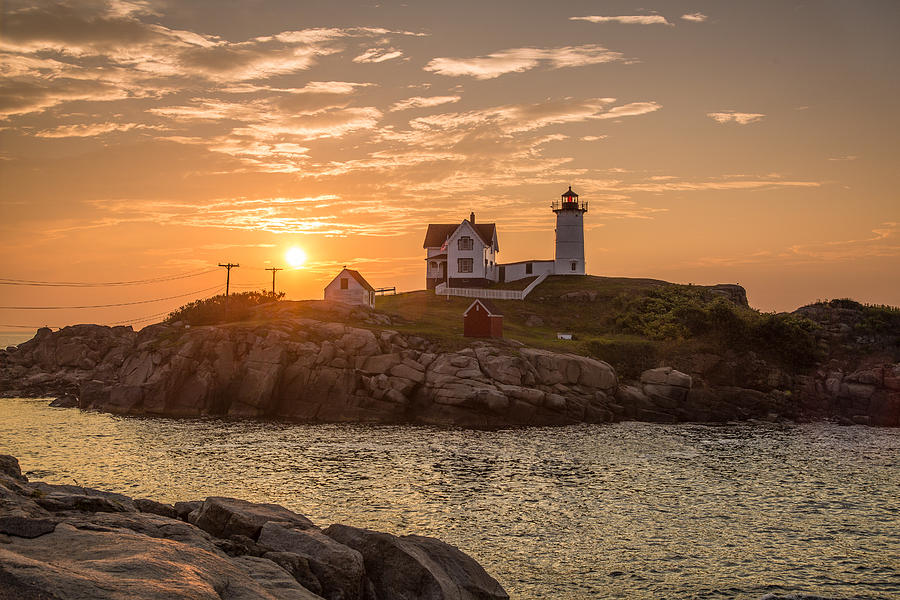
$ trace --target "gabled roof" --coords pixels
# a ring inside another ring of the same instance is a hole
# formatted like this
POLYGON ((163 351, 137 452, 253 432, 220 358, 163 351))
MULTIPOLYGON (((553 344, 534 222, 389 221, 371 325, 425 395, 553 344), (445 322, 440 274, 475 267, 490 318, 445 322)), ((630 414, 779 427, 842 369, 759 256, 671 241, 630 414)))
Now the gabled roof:
POLYGON ((374 292, 374 289, 365 279, 358 271, 345 268, 329 283, 329 285, 346 273, 359 283, 366 291, 374 292))
POLYGON ((468 315, 469 311, 477 304, 481 304, 487 312, 489 316, 502 316, 502 314, 499 310, 493 303, 486 299, 476 298, 469 306, 463 314, 464 317, 468 315))
POLYGON ((459 224, 429 224, 426 233, 425 239, 423 244, 423 248, 434 247, 441 247, 443 244, 459 226, 459 224))
MULTIPOLYGON (((439 247, 462 225, 461 224, 429 224, 426 233, 423 248, 435 247, 439 247)), ((497 226, 493 223, 471 225, 486 246, 491 246, 497 226)))

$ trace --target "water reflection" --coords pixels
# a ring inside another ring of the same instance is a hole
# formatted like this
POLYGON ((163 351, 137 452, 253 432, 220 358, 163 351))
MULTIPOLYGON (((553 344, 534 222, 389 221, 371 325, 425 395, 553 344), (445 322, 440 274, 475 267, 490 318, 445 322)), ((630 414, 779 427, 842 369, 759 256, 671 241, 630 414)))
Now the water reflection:
POLYGON ((278 423, 129 418, 49 408, 43 400, 0 400, 0 451, 15 454, 36 479, 85 485, 168 501, 227 495, 283 504, 321 523, 344 522, 399 533, 432 534, 459 546, 477 558, 518 598, 758 598, 769 592, 806 591, 833 597, 888 598, 900 594, 898 523, 900 519, 900 432, 859 427, 758 425, 723 426, 628 424, 490 432, 449 431, 420 427, 313 426, 278 423))

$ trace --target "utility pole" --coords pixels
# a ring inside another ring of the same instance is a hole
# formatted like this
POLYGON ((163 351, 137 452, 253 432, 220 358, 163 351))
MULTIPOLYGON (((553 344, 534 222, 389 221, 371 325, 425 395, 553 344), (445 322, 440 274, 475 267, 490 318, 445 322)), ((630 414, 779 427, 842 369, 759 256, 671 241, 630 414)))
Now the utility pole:
POLYGON ((220 267, 224 267, 227 269, 226 284, 226 299, 229 294, 230 278, 230 269, 240 267, 240 264, 235 264, 229 263, 225 264, 219 263, 218 266, 220 267))
POLYGON ((276 288, 275 286, 275 282, 276 272, 284 269, 282 268, 276 268, 272 267, 274 268, 267 268, 264 270, 271 271, 272 271, 273 275, 272 280, 272 292, 273 298, 275 295, 276 288))

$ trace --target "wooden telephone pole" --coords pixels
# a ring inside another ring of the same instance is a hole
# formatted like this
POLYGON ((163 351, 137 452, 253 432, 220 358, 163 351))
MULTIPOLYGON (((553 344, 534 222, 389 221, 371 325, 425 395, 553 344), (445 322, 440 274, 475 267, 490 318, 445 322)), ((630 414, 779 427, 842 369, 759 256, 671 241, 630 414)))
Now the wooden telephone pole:
POLYGON ((225 264, 219 263, 218 266, 220 267, 224 267, 227 269, 226 282, 226 299, 229 294, 230 280, 230 269, 240 267, 240 264, 235 264, 229 263, 225 264))
POLYGON ((271 271, 272 271, 273 274, 272 279, 272 292, 274 298, 276 291, 275 282, 276 272, 284 269, 282 268, 277 268, 273 267, 271 268, 267 268, 264 270, 271 271))

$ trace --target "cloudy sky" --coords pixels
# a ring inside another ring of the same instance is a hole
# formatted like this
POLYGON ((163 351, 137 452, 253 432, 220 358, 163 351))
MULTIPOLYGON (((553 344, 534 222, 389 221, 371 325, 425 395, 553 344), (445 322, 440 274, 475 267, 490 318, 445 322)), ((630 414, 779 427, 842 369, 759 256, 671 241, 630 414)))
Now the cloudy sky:
POLYGON ((85 310, 0 310, 0 326, 146 320, 225 283, 219 262, 241 263, 231 274, 237 291, 272 284, 267 267, 286 267, 285 251, 301 247, 308 257, 306 267, 278 272, 278 287, 296 299, 321 297, 322 286, 345 264, 359 269, 375 287, 424 288, 423 236, 427 222, 459 222, 473 210, 480 221, 498 223, 501 262, 552 257, 554 218, 548 205, 570 185, 590 204, 586 219, 586 268, 593 275, 651 277, 686 283, 737 282, 747 287, 752 305, 763 310, 790 310, 818 298, 845 297, 900 306, 900 115, 900 4, 895 1, 590 1, 318 2, 291 0, 44 2, 5 0, 0 21, 0 281, 149 282, 138 285, 64 287, 0 285, 2 306, 93 306, 169 298, 165 301, 85 310))

